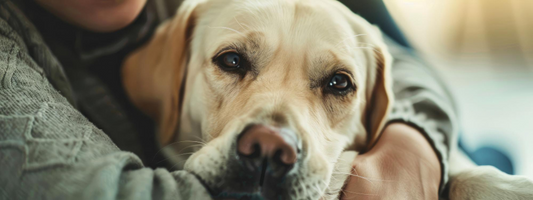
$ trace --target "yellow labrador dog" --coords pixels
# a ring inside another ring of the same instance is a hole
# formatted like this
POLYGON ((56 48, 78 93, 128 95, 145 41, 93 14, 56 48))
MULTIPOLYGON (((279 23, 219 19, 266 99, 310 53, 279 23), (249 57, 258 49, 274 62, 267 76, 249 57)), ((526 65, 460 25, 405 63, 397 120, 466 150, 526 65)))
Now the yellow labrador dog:
POLYGON ((131 101, 158 122, 158 139, 166 155, 178 166, 196 175, 215 197, 253 199, 298 199, 337 198, 344 182, 350 172, 355 153, 370 148, 376 140, 383 126, 392 101, 390 73, 391 58, 378 30, 337 1, 329 0, 188 0, 182 4, 176 17, 162 25, 148 44, 132 54, 123 65, 124 84, 131 101))
POLYGON ((322 195, 330 182, 334 167, 342 152, 347 149, 362 150, 373 143, 381 130, 392 100, 389 73, 391 59, 378 31, 363 19, 355 15, 339 2, 327 0, 266 0, 256 1, 234 0, 191 0, 183 3, 174 19, 162 25, 150 43, 129 57, 124 66, 123 77, 127 92, 134 103, 158 122, 160 143, 164 146, 174 142, 185 141, 166 149, 170 157, 193 147, 194 141, 199 139, 206 144, 189 157, 176 158, 177 164, 186 160, 183 168, 197 175, 216 195, 262 195, 268 199, 312 199, 322 195))

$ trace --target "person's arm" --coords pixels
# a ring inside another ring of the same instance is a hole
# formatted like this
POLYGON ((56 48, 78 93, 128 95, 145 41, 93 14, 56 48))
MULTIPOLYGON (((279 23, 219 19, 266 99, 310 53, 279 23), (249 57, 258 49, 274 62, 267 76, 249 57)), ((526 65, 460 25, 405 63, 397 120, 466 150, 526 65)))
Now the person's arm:
POLYGON ((26 47, 23 38, 9 24, 15 19, 13 12, 0 5, 0 67, 0 199, 198 199, 210 199, 208 193, 197 179, 191 174, 184 171, 170 172, 164 169, 153 170, 144 167, 137 155, 119 150, 109 138, 82 115, 53 87, 47 79, 44 70, 33 60, 28 51, 34 50, 35 46, 26 47))
POLYGON ((353 167, 352 176, 343 191, 342 199, 438 199, 438 195, 440 180, 440 171, 439 160, 431 147, 424 137, 419 131, 404 123, 392 123, 385 128, 380 138, 374 147, 370 151, 356 157, 353 163, 353 167))
POLYGON ((385 38, 387 44, 391 53, 395 60, 393 65, 392 72, 394 83, 393 89, 395 97, 395 101, 391 115, 389 117, 390 122, 399 122, 404 123, 418 130, 427 140, 433 149, 439 159, 441 168, 441 183, 438 191, 442 193, 448 181, 449 158, 453 148, 457 148, 459 129, 459 124, 456 105, 450 91, 437 72, 421 59, 416 56, 411 50, 395 44, 392 40, 385 38))
POLYGON ((448 162, 451 149, 457 142, 457 125, 455 105, 447 89, 435 72, 418 59, 407 50, 387 39, 389 49, 395 60, 392 69, 394 84, 395 101, 389 123, 375 147, 368 152, 357 157, 353 163, 355 176, 350 179, 345 188, 344 197, 370 198, 419 199, 436 199, 442 191, 448 180, 448 162))

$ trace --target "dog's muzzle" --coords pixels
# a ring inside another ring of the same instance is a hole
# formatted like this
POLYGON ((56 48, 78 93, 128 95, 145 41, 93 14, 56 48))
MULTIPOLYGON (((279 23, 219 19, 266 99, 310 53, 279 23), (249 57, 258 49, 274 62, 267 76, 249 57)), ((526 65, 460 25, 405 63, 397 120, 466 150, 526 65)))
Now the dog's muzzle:
POLYGON ((302 156, 301 143, 297 135, 289 129, 259 124, 254 124, 246 127, 237 137, 233 146, 235 156, 228 163, 228 170, 224 176, 224 185, 215 192, 215 198, 260 199, 287 199, 288 191, 299 165, 302 156))

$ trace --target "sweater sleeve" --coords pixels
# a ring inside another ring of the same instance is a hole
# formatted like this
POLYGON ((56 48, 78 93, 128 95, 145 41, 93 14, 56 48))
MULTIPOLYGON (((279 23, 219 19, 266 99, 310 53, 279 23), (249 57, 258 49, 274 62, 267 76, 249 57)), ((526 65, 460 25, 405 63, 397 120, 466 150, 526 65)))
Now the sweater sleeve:
POLYGON ((137 155, 119 150, 108 137, 90 122, 72 106, 62 94, 56 90, 48 80, 43 70, 27 52, 22 40, 6 21, 0 18, 0 199, 196 199, 210 199, 209 195, 200 182, 191 174, 184 171, 170 172, 164 169, 145 168, 137 155))
POLYGON ((432 68, 431 68, 409 50, 404 48, 387 38, 384 38, 394 59, 392 70, 393 82, 393 88, 395 99, 391 115, 389 117, 389 123, 396 122, 403 122, 419 130, 427 139, 434 149, 440 161, 442 174, 440 188, 441 195, 448 180, 449 156, 451 151, 457 144, 458 127, 456 106, 446 86, 432 68))

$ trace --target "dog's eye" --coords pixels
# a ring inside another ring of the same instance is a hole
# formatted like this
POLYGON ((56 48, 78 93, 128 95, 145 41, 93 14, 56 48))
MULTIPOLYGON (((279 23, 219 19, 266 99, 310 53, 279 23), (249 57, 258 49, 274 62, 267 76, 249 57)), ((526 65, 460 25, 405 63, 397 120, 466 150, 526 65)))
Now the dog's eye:
POLYGON ((328 86, 338 90, 345 90, 348 86, 349 84, 348 77, 345 76, 347 75, 335 74, 331 79, 328 85, 328 86))
POLYGON ((220 56, 218 62, 220 66, 223 70, 232 71, 240 68, 240 65, 241 59, 239 55, 239 54, 232 52, 228 52, 230 53, 226 53, 220 56))
POLYGON ((338 73, 332 76, 327 84, 327 89, 336 94, 344 94, 353 87, 349 78, 348 75, 338 73))

